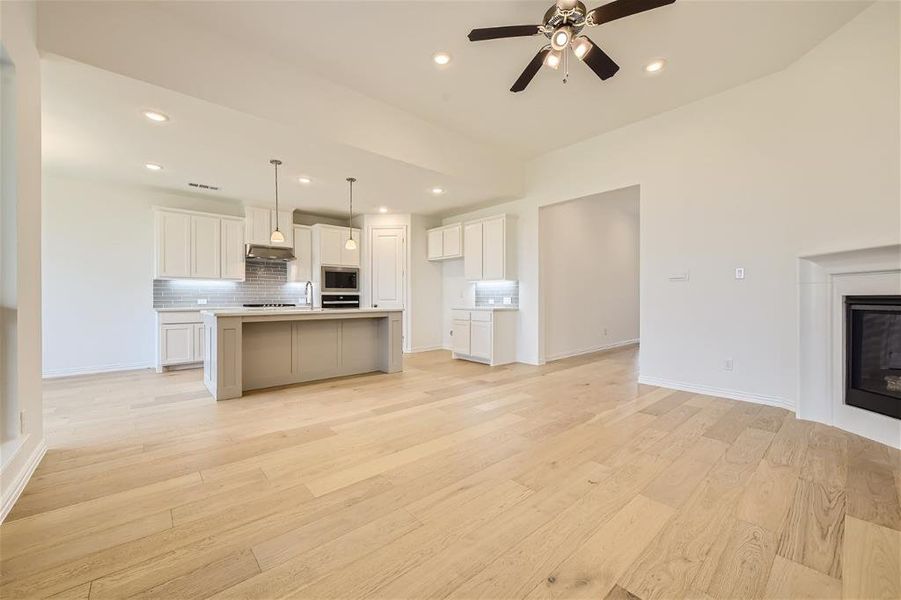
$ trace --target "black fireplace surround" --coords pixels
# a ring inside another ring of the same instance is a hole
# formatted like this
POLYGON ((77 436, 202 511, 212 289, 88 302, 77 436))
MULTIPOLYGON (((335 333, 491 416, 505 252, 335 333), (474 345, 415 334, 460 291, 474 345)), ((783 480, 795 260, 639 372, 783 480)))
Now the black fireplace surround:
POLYGON ((901 419, 901 296, 884 296, 849 296, 845 298, 845 337, 846 341, 845 404, 901 419))

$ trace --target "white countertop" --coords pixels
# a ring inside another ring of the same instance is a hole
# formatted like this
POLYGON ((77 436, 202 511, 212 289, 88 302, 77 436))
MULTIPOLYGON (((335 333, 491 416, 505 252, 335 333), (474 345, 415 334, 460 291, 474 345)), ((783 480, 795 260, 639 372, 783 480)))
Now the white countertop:
POLYGON ((453 307, 453 310, 482 311, 517 311, 519 306, 499 305, 485 305, 483 306, 467 306, 469 307, 461 306, 453 307))
POLYGON ((252 316, 289 316, 294 317, 306 315, 314 315, 318 317, 325 315, 335 315, 333 316, 402 312, 404 309, 370 308, 331 309, 311 308, 252 308, 232 307, 222 309, 203 309, 201 313, 219 317, 252 316))

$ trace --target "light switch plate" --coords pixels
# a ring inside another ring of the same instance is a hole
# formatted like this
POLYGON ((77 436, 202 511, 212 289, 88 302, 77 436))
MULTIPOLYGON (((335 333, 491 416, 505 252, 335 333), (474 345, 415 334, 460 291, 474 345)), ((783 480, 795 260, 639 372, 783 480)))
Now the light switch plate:
POLYGON ((743 267, 737 267, 735 270, 735 279, 744 279, 745 275, 745 271, 743 267))
POLYGON ((510 297, 503 297, 503 304, 507 305, 511 305, 512 303, 512 298, 510 297))
POLYGON ((495 303, 495 299, 491 298, 488 301, 489 305, 494 305, 495 303))

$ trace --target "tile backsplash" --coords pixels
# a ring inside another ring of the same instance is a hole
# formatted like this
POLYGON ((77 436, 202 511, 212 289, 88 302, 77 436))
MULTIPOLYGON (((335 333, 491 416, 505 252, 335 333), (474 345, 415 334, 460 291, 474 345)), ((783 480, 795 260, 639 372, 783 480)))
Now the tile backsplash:
POLYGON ((245 281, 213 281, 185 279, 181 280, 153 280, 153 308, 167 308, 190 307, 196 309, 204 307, 197 304, 197 299, 206 299, 208 307, 225 307, 240 306, 245 303, 298 303, 298 299, 304 297, 304 283, 287 282, 287 264, 282 262, 250 260, 245 263, 245 281))
POLYGON ((504 297, 508 297, 512 300, 510 306, 519 306, 519 281, 492 281, 490 282, 475 282, 475 306, 499 305, 504 306, 504 297))

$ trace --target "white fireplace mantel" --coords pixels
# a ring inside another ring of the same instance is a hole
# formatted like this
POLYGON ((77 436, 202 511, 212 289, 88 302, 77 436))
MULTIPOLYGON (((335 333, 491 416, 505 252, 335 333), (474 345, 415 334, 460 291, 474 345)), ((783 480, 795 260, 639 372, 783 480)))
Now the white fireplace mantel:
POLYGON ((844 404, 845 351, 844 328, 844 297, 855 295, 901 295, 901 245, 886 246, 799 257, 799 326, 800 372, 797 411, 798 418, 820 422, 857 434, 901 450, 901 421, 849 405, 844 404))

